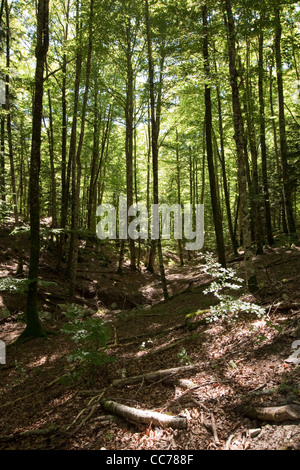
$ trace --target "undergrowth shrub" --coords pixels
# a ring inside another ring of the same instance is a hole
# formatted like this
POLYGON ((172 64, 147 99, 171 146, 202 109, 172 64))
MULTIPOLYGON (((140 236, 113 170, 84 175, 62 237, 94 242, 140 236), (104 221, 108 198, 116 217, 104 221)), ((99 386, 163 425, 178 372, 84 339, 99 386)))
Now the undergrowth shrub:
POLYGON ((84 308, 75 304, 64 305, 63 313, 69 321, 65 324, 61 331, 71 336, 72 341, 79 346, 66 358, 70 362, 74 362, 77 369, 71 372, 65 376, 64 382, 72 382, 82 377, 86 379, 88 383, 93 383, 98 370, 106 364, 114 361, 116 359, 106 354, 107 344, 111 336, 111 328, 98 316, 88 316, 84 308))
POLYGON ((266 313, 264 308, 256 304, 242 300, 233 295, 232 291, 236 291, 243 288, 244 280, 238 277, 235 271, 231 268, 225 268, 213 258, 212 254, 209 253, 204 255, 205 264, 202 269, 205 272, 212 276, 213 280, 209 287, 204 292, 204 294, 212 293, 219 301, 216 306, 210 306, 210 313, 211 313, 207 319, 208 322, 213 322, 220 319, 229 322, 236 321, 241 313, 252 313, 256 314, 258 318, 264 317, 266 313))
MULTIPOLYGON (((0 291, 4 291, 13 294, 19 294, 24 295, 28 292, 28 287, 31 281, 27 278, 16 278, 8 276, 6 277, 0 278, 0 291)), ((46 281, 39 279, 38 284, 40 287, 45 288, 53 286, 57 286, 57 283, 52 281, 46 281)))

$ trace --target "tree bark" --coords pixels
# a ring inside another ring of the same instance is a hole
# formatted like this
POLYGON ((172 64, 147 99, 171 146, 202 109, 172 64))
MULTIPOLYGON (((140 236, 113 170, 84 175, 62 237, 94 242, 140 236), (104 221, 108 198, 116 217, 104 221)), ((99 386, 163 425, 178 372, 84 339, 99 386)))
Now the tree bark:
POLYGON ((5 121, 4 117, 1 117, 0 130, 0 192, 1 200, 3 204, 3 208, 4 208, 6 200, 5 179, 5 121))
MULTIPOLYGON (((134 80, 132 58, 132 53, 131 28, 130 19, 128 17, 126 31, 126 66, 127 64, 126 72, 127 76, 126 85, 125 122, 126 120, 126 141, 125 145, 126 157, 126 175, 127 197, 127 211, 133 204, 133 138, 134 116, 133 97, 134 91, 134 80)), ((136 262, 135 243, 133 239, 129 237, 130 265, 131 269, 136 269, 136 262)), ((130 223, 132 219, 129 215, 128 222, 130 223)))
POLYGON ((284 103, 282 67, 281 50, 281 41, 282 29, 281 25, 280 12, 277 7, 275 10, 275 52, 277 76, 278 103, 279 109, 279 122, 280 144, 280 151, 282 175, 283 190, 285 211, 289 235, 291 244, 298 241, 298 239, 292 205, 292 194, 289 171, 288 158, 288 151, 286 133, 285 116, 284 103))
POLYGON ((242 230, 244 249, 244 261, 248 288, 252 292, 258 289, 257 279, 253 264, 251 244, 251 237, 249 219, 247 193, 247 178, 245 157, 244 144, 244 133, 239 94, 238 83, 238 77, 236 63, 235 24, 230 0, 226 0, 225 5, 227 16, 226 20, 227 24, 228 34, 229 62, 230 78, 232 94, 232 102, 234 121, 235 137, 234 135, 237 150, 238 170, 239 196, 239 207, 241 216, 242 230))
POLYGON ((77 149, 73 159, 72 182, 72 198, 73 202, 72 207, 72 220, 68 264, 68 274, 70 281, 70 291, 69 291, 71 298, 74 294, 75 282, 77 269, 79 242, 78 230, 79 226, 79 203, 80 193, 81 171, 81 156, 84 138, 85 129, 86 113, 90 82, 91 62, 93 43, 93 22, 94 0, 90 0, 89 32, 88 49, 86 68, 85 90, 83 99, 81 115, 81 125, 77 149))
POLYGON ((7 70, 6 75, 6 83, 5 87, 6 95, 7 126, 7 136, 9 156, 10 167, 11 177, 12 197, 13 201, 13 208, 15 223, 18 224, 19 220, 18 208, 17 193, 16 184, 15 167, 13 150, 12 133, 11 119, 10 98, 10 33, 9 12, 8 1, 6 0, 5 4, 6 20, 6 66, 7 70))
POLYGON ((41 126, 43 106, 44 71, 49 42, 49 0, 39 0, 38 4, 37 23, 37 40, 35 53, 36 59, 35 85, 34 92, 32 127, 32 140, 30 164, 29 198, 30 212, 30 247, 29 282, 27 298, 26 313, 27 324, 25 329, 18 339, 20 341, 29 337, 45 337, 46 333, 43 329, 39 319, 38 311, 37 290, 39 267, 40 243, 40 235, 39 231, 40 223, 40 186, 39 182, 41 153, 41 126))
POLYGON ((208 44, 209 44, 208 37, 208 31, 207 8, 205 5, 202 10, 202 15, 204 32, 203 43, 203 47, 204 69, 206 77, 205 90, 205 119, 206 149, 209 175, 210 185, 210 190, 212 206, 214 224, 218 257, 219 264, 226 268, 225 248, 224 244, 222 219, 221 214, 216 185, 216 179, 213 156, 212 133, 212 107, 211 100, 210 73, 209 53, 208 44))
MULTIPOLYGON (((177 190, 177 202, 181 207, 181 178, 180 171, 179 150, 178 131, 176 128, 176 170, 177 190)), ((179 259, 180 261, 179 266, 184 266, 184 262, 182 245, 182 241, 179 237, 178 242, 178 247, 179 259)))
MULTIPOLYGON (((159 202, 158 187, 158 142, 160 123, 161 102, 162 84, 162 75, 164 64, 164 57, 162 54, 160 61, 160 76, 159 87, 156 106, 155 105, 154 74, 154 70, 152 52, 152 46, 148 0, 145 0, 145 15, 146 31, 148 54, 149 81, 150 95, 151 132, 152 161, 153 167, 153 204, 158 206, 159 202)), ((165 301, 169 298, 163 260, 163 257, 161 243, 160 230, 159 235, 157 240, 153 240, 151 248, 154 252, 156 242, 159 259, 159 266, 163 292, 165 301)))
POLYGON ((264 34, 262 30, 259 35, 259 48, 258 71, 258 79, 259 99, 260 121, 260 140, 261 154, 262 170, 263 192, 264 197, 265 219, 266 234, 268 243, 271 247, 274 243, 274 240, 272 230, 271 211, 270 207, 269 186, 268 176, 267 161, 266 138, 265 110, 264 93, 264 58, 263 54, 264 34))

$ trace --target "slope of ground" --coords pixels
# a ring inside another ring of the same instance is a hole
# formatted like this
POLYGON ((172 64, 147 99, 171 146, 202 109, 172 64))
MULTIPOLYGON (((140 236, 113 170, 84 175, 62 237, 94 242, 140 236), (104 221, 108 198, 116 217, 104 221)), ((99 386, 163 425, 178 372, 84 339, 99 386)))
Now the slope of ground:
MULTIPOLYGON (((0 366, 0 449, 80 449, 99 450, 188 449, 199 450, 218 449, 249 450, 300 449, 300 435, 299 420, 292 419, 278 422, 249 417, 248 406, 273 407, 287 404, 300 405, 300 374, 298 365, 287 362, 300 322, 300 248, 280 247, 268 250, 255 260, 261 291, 255 296, 244 296, 246 300, 264 305, 268 314, 267 321, 244 313, 235 324, 224 321, 208 322, 202 320, 210 315, 207 311, 187 324, 185 316, 207 308, 214 303, 214 297, 203 293, 209 279, 201 270, 201 263, 193 261, 182 269, 173 264, 168 267, 167 276, 172 296, 168 302, 162 302, 159 277, 145 272, 132 272, 126 267, 122 275, 116 275, 116 259, 109 252, 100 256, 87 248, 82 250, 79 266, 76 303, 87 309, 87 315, 98 314, 110 325, 112 333, 107 352, 115 361, 97 369, 93 377, 84 376, 72 383, 62 380, 74 365, 66 360, 75 347, 69 336, 60 332, 65 320, 62 305, 72 303, 68 296, 68 285, 61 271, 57 270, 50 251, 43 251, 41 263, 41 277, 58 283, 40 291, 40 306, 44 327, 57 333, 44 340, 39 339, 16 346, 13 342, 24 328, 25 295, 1 292, 1 308, 9 310, 10 316, 2 318, 0 338, 7 344, 7 364, 0 366), (101 405, 100 396, 139 409, 151 410, 187 418, 188 428, 184 430, 132 423, 106 412, 101 405), (149 372, 193 365, 195 369, 186 368, 176 378, 145 380, 119 387, 111 385, 115 380, 145 374, 149 372)), ((0 266, 2 277, 14 274, 17 262, 15 251, 8 249, 7 231, 0 241, 2 248, 0 266)), ((239 274, 243 272, 242 262, 236 259, 231 265, 239 274)))

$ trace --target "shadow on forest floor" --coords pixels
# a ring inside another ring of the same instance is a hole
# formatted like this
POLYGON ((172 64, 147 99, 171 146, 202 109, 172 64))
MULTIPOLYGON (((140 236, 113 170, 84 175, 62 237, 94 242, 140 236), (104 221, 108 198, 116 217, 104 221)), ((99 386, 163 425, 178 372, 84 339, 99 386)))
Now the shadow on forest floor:
MULTIPOLYGON (((186 315, 209 308, 215 298, 202 293, 209 278, 201 273, 201 267, 195 260, 183 268, 178 268, 173 258, 166 271, 172 298, 166 302, 162 302, 159 276, 145 272, 133 272, 127 267, 122 275, 116 274, 117 259, 112 250, 97 252, 91 248, 82 246, 80 256, 75 302, 87 308, 87 314, 98 312, 111 325, 112 337, 106 352, 117 359, 96 371, 92 384, 84 376, 77 382, 65 384, 59 379, 73 368, 66 358, 74 348, 74 343, 60 331, 65 321, 61 305, 71 303, 68 293, 68 284, 63 275, 55 266, 55 253, 45 248, 41 258, 41 279, 57 282, 45 290, 41 289, 39 298, 42 321, 46 328, 58 332, 45 340, 39 339, 17 346, 12 343, 24 328, 25 295, 0 292, 0 309, 7 309, 11 314, 0 321, 0 337, 7 345, 7 364, 0 366, 0 449, 105 449, 109 450, 160 449, 180 450, 235 449, 300 449, 299 421, 267 422, 249 418, 242 410, 245 405, 274 406, 300 402, 300 379, 299 366, 284 362, 291 352, 292 334, 300 323, 300 251, 298 247, 291 249, 282 247, 270 249, 255 259, 260 288, 256 297, 248 295, 247 300, 267 307, 273 328, 253 315, 242 315, 237 323, 229 324, 221 320, 211 323, 197 322, 197 316, 193 328, 188 328, 185 323, 186 315), (135 425, 110 415, 94 400, 107 386, 106 397, 139 409, 147 409, 186 416, 189 424, 186 430, 163 429, 159 427, 135 425), (119 388, 110 386, 114 380, 154 371, 182 366, 188 364, 198 365, 196 370, 185 370, 179 378, 192 381, 192 389, 184 388, 183 382, 147 381, 119 388)), ((2 277, 14 274, 17 263, 16 252, 9 248, 10 240, 6 231, 1 239, 0 271, 2 277)), ((240 259, 229 264, 241 275, 243 268, 240 259)))

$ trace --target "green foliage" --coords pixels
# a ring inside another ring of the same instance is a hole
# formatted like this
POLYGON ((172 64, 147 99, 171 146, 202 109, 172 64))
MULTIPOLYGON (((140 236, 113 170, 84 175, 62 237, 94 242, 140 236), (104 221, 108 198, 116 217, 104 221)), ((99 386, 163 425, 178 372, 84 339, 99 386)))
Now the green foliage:
POLYGON ((238 278, 235 271, 231 268, 223 268, 219 263, 215 261, 212 254, 208 253, 204 258, 206 263, 203 270, 214 278, 214 280, 204 292, 205 294, 212 293, 219 301, 216 306, 211 306, 210 309, 211 314, 208 318, 209 323, 220 319, 228 322, 232 321, 236 321, 241 313, 254 313, 260 318, 265 315, 265 309, 256 304, 245 301, 234 297, 230 292, 241 289, 244 281, 240 278, 238 278))
POLYGON ((184 347, 179 351, 178 356, 178 358, 180 363, 186 365, 191 365, 192 363, 192 361, 185 348, 184 347))
MULTIPOLYGON (((19 294, 23 295, 27 294, 28 286, 30 282, 28 278, 21 278, 5 277, 0 279, 0 291, 4 291, 8 292, 12 294, 19 294)), ((58 284, 54 283, 56 282, 39 280, 38 282, 40 286, 46 288, 46 287, 55 286, 58 284)))
POLYGON ((9 221, 9 220, 11 216, 11 212, 6 202, 1 200, 0 201, 0 221, 3 223, 9 221))
POLYGON ((5 291, 10 293, 19 294, 25 294, 27 291, 29 282, 28 279, 21 279, 9 277, 5 277, 0 279, 0 291, 5 291))
POLYGON ((105 352, 107 343, 111 336, 111 331, 108 325, 104 322, 102 318, 94 316, 88 316, 84 308, 75 304, 64 305, 64 313, 68 320, 61 331, 71 336, 71 338, 78 347, 71 354, 67 356, 67 360, 79 365, 79 369, 67 375, 67 380, 71 382, 85 375, 89 383, 93 382, 95 377, 96 371, 107 363, 113 362, 115 358, 108 356, 105 352))
POLYGON ((16 235, 29 234, 30 230, 30 227, 28 226, 16 226, 12 231, 10 234, 12 236, 16 235))

